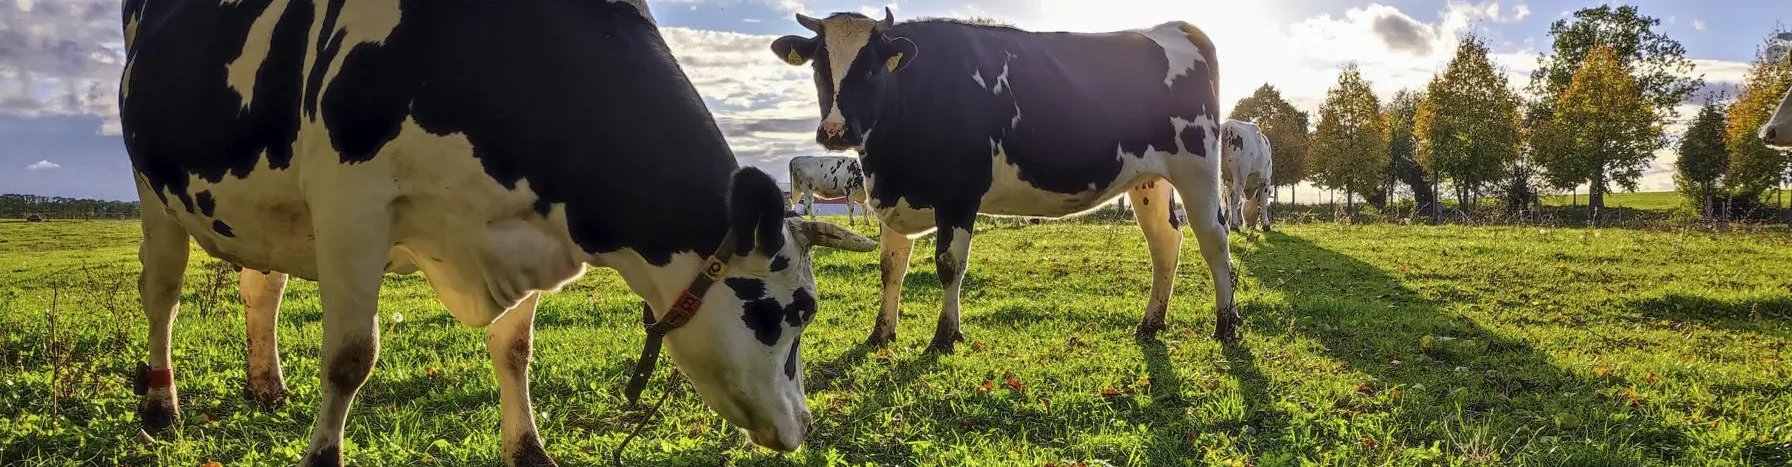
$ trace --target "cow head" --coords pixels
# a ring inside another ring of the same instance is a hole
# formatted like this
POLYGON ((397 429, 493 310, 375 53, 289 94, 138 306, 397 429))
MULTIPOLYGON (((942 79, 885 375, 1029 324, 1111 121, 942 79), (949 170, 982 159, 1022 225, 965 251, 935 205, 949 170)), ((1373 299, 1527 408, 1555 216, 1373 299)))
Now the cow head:
POLYGON ((1759 135, 1768 146, 1785 150, 1792 150, 1792 90, 1788 90, 1787 94, 1783 97, 1776 110, 1770 118, 1769 122, 1762 127, 1759 135))
POLYGON ((727 265, 722 279, 709 288, 698 311, 687 324, 665 335, 667 351, 706 403, 731 423, 746 431, 755 444, 783 451, 795 450, 805 438, 812 419, 805 400, 799 345, 800 335, 817 311, 817 293, 810 260, 810 247, 823 246, 861 252, 874 251, 877 242, 836 225, 788 217, 780 189, 770 177, 757 169, 745 168, 735 174, 729 202, 729 223, 734 244, 724 246, 727 265))
POLYGON ((816 19, 797 13, 796 18, 801 25, 815 33, 815 37, 785 36, 774 41, 771 48, 780 59, 792 65, 812 64, 822 118, 817 134, 817 141, 829 150, 844 150, 858 148, 877 123, 883 95, 893 80, 892 76, 912 62, 917 55, 916 45, 910 39, 887 35, 894 23, 890 10, 886 7, 884 20, 877 20, 855 13, 836 13, 824 19, 816 19))

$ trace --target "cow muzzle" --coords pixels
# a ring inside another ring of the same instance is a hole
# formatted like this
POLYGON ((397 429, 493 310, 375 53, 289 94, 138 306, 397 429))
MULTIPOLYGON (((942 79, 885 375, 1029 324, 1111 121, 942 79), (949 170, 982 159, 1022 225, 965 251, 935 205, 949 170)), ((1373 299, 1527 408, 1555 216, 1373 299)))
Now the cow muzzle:
POLYGON ((817 130, 817 134, 816 141, 825 148, 831 151, 843 151, 857 148, 859 144, 858 138, 851 137, 851 133, 844 131, 839 125, 830 130, 829 125, 824 123, 822 128, 817 130))

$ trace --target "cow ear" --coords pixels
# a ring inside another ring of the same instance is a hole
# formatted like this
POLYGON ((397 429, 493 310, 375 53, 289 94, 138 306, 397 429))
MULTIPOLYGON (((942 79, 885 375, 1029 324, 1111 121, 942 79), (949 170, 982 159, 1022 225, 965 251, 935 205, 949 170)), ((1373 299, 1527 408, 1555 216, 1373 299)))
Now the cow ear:
POLYGON ((771 45, 772 51, 782 60, 790 65, 797 66, 805 64, 812 58, 815 51, 817 40, 793 35, 788 35, 775 40, 771 45))
POLYGON ((861 235, 849 229, 832 223, 812 221, 800 221, 797 231, 809 246, 822 246, 856 252, 868 252, 876 250, 878 245, 876 241, 861 235))
POLYGON ((886 38, 883 47, 883 54, 885 58, 885 65, 889 72, 895 72, 904 68, 915 59, 918 51, 916 45, 909 39, 902 37, 886 38))
POLYGON ((772 255, 782 249, 785 239, 783 218, 785 211, 783 196, 775 181, 770 176, 755 168, 745 167, 734 173, 729 200, 729 227, 735 241, 733 254, 744 256, 755 250, 767 256, 772 255))

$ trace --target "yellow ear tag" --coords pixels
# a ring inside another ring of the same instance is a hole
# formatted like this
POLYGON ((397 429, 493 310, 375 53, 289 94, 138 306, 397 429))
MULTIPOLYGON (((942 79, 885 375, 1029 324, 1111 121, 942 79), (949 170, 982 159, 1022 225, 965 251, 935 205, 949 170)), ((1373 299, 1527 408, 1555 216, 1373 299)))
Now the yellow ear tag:
POLYGON ((897 53, 888 59, 887 63, 887 67, 889 71, 895 71, 900 63, 903 56, 903 53, 897 53))
POLYGON ((805 61, 801 55, 793 47, 788 53, 786 57, 787 62, 792 65, 802 65, 805 61))

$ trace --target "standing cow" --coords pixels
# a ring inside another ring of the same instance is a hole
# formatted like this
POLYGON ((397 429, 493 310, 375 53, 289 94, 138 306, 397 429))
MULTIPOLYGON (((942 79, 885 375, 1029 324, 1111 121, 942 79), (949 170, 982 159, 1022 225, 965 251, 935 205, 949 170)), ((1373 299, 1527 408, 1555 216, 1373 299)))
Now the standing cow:
POLYGON ((1236 232, 1241 225, 1248 229, 1260 227, 1265 233, 1270 230, 1269 196, 1273 188, 1270 184, 1272 169, 1271 146, 1257 124, 1234 120, 1227 120, 1221 124, 1222 176, 1226 186, 1230 227, 1236 232))
POLYGON ((1792 150, 1792 88, 1787 93, 1779 104, 1768 122, 1761 129, 1759 135, 1768 146, 1784 150, 1792 150))
POLYGON ((791 182, 792 204, 802 204, 809 219, 814 220, 814 200, 818 197, 824 199, 845 199, 848 210, 849 224, 857 225, 853 215, 854 205, 870 221, 870 211, 867 204, 861 168, 858 158, 845 156, 796 156, 789 163, 789 174, 791 182))
POLYGON ((1240 320, 1233 306, 1234 283, 1219 192, 1217 65, 1213 44, 1199 28, 1176 21, 1147 29, 1099 34, 1041 33, 940 19, 895 24, 888 8, 882 21, 854 13, 837 13, 820 20, 798 14, 795 19, 815 37, 785 36, 770 44, 775 55, 793 65, 812 63, 821 115, 816 141, 829 150, 860 149, 872 206, 883 222, 882 253, 883 300, 868 345, 891 341, 897 328, 898 300, 914 237, 938 229, 935 265, 943 286, 943 310, 929 350, 949 353, 963 337, 959 329, 959 299, 977 213, 1061 218, 1087 212, 1123 193, 1132 197, 1153 258, 1153 283, 1138 333, 1151 337, 1164 328, 1182 237, 1161 205, 1168 202, 1173 187, 1184 193, 1200 248, 1215 280, 1216 338, 1231 341, 1240 320))
POLYGON ((659 317, 668 351, 706 403, 760 445, 788 452, 805 440, 810 424, 800 369, 798 337, 818 308, 808 250, 813 244, 870 252, 875 243, 838 226, 789 218, 775 180, 755 169, 740 169, 711 116, 668 50, 644 2, 460 2, 158 1, 128 0, 123 7, 127 59, 120 85, 123 132, 143 207, 140 292, 149 323, 149 363, 140 374, 140 418, 149 430, 167 428, 179 417, 170 341, 191 237, 209 254, 245 267, 242 290, 251 313, 252 354, 266 362, 272 356, 273 316, 287 274, 318 282, 322 307, 321 402, 302 465, 340 465, 342 435, 352 402, 379 358, 377 307, 383 272, 423 272, 449 314, 468 326, 485 329, 499 384, 503 454, 508 465, 552 465, 537 436, 527 381, 534 312, 541 295, 574 280, 589 266, 614 268, 659 317))

